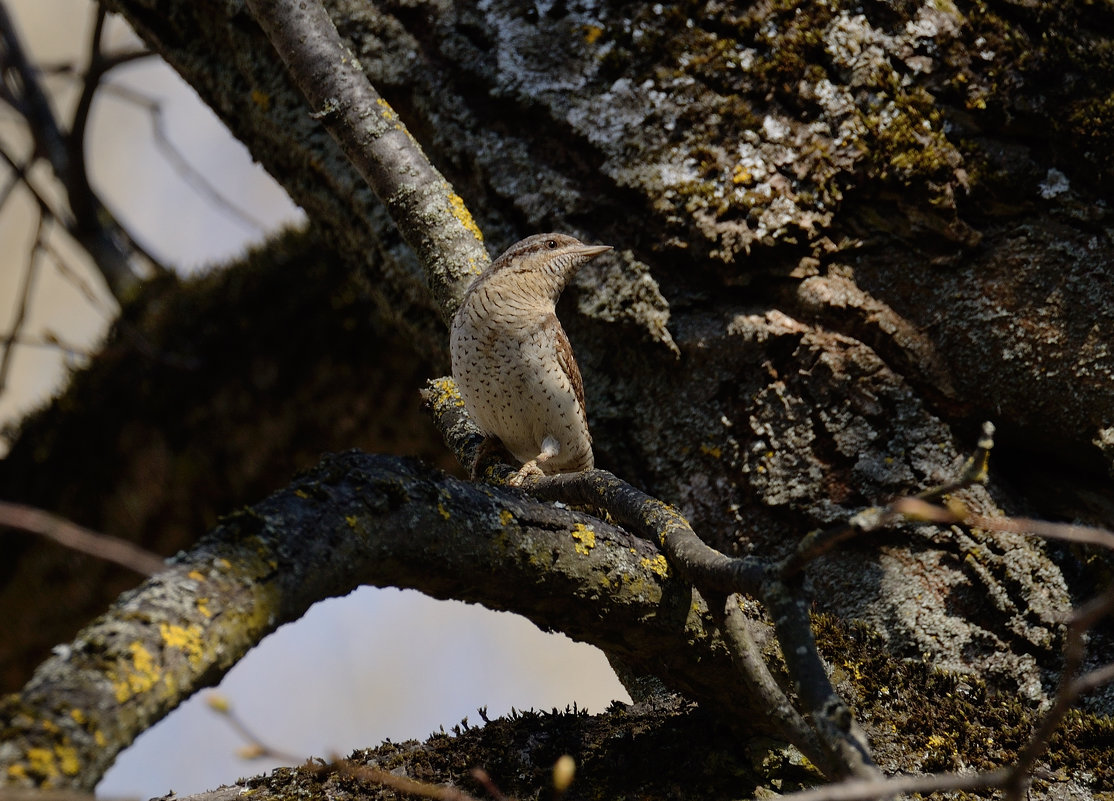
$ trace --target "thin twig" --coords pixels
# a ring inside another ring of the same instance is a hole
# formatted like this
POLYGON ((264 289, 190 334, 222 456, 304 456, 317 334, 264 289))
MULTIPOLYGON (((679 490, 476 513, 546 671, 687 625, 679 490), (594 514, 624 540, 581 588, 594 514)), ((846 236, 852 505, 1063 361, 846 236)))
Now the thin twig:
MULTIPOLYGON (((81 245, 88 251, 113 295, 122 300, 137 290, 142 280, 131 257, 139 252, 130 236, 108 210, 91 186, 82 157, 74 160, 75 149, 85 145, 61 129, 39 78, 40 73, 29 61, 5 5, 0 3, 0 67, 5 88, 18 87, 19 95, 6 91, 3 96, 24 119, 38 151, 46 158, 65 190, 73 218, 58 217, 81 245)), ((150 266, 158 270, 158 265, 152 261, 150 266)))
POLYGON ((1012 770, 1010 780, 1005 786, 1005 801, 1021 801, 1030 782, 1029 776, 1036 762, 1047 750, 1051 737, 1086 685, 1079 682, 1076 676, 1083 663, 1086 650, 1086 634, 1091 627, 1114 609, 1114 587, 1075 610, 1069 624, 1064 650, 1064 664, 1061 670, 1060 681, 1051 707, 1046 713, 1024 749, 1020 753, 1012 770))
POLYGON ((301 764, 301 769, 316 775, 336 774, 383 786, 404 794, 441 801, 479 801, 472 796, 457 788, 420 781, 375 767, 358 764, 349 759, 333 757, 327 762, 311 762, 277 749, 266 743, 237 715, 224 697, 213 693, 208 699, 209 707, 227 721, 249 744, 239 752, 251 759, 265 758, 294 765, 301 764))
POLYGON ((40 258, 43 251, 43 234, 46 216, 40 211, 37 222, 35 240, 31 247, 19 295, 19 300, 12 326, 4 341, 4 351, 0 361, 0 393, 6 388, 8 375, 14 356, 14 344, 22 332, 22 328, 27 315, 39 269, 40 258))
POLYGON ((458 788, 445 785, 439 785, 423 782, 374 767, 355 764, 349 760, 343 760, 332 765, 323 766, 323 768, 333 767, 338 775, 356 778, 369 783, 378 784, 404 794, 441 801, 479 801, 477 798, 458 788))
POLYGON ((964 508, 954 505, 943 507, 928 503, 916 498, 902 498, 894 503, 894 509, 906 519, 913 522, 927 522, 947 524, 964 524, 975 528, 1021 534, 1027 534, 1047 539, 1100 547, 1114 551, 1114 532, 1102 528, 1024 518, 1006 517, 990 517, 971 514, 964 508))
POLYGON ((267 231, 267 224, 230 199, 198 169, 190 161, 174 143, 167 128, 165 111, 163 102, 130 87, 109 82, 102 87, 102 93, 114 96, 143 110, 150 121, 152 137, 156 147, 187 185, 213 205, 228 212, 245 226, 257 231, 267 231))
MULTIPOLYGON (((894 524, 906 516, 899 506, 908 502, 909 498, 900 498, 886 506, 868 508, 851 517, 847 522, 833 528, 813 532, 802 538, 797 547, 777 568, 782 577, 789 578, 800 572, 810 562, 842 545, 861 534, 873 532, 894 524)), ((967 459, 957 478, 919 493, 913 498, 927 503, 972 485, 985 483, 987 479, 988 461, 993 444, 994 425, 984 421, 975 451, 967 459)))
POLYGON ((82 359, 87 360, 92 358, 92 352, 71 343, 66 342, 52 332, 48 331, 38 338, 32 338, 24 336, 8 337, 4 343, 21 347, 59 351, 70 359, 82 359))
POLYGON ((50 218, 61 221, 66 226, 65 214, 55 209, 50 203, 45 196, 32 181, 29 173, 32 163, 24 165, 18 165, 12 157, 0 147, 0 158, 20 177, 20 182, 24 185, 39 208, 41 213, 50 218))
POLYGON ((92 531, 44 510, 6 501, 0 501, 0 525, 21 530, 41 536, 70 549, 118 564, 144 576, 156 575, 165 568, 163 560, 157 556, 128 541, 92 531))
POLYGON ((852 780, 826 785, 808 790, 781 796, 779 801, 868 801, 886 799, 905 794, 926 794, 945 791, 969 791, 996 788, 1000 788, 1010 775, 1008 769, 985 773, 969 774, 943 773, 920 776, 905 775, 865 780, 852 780))
POLYGON ((823 764, 827 758, 815 733, 805 720, 797 711, 770 671, 762 654, 750 633, 748 619, 742 608, 742 596, 733 594, 727 598, 725 616, 722 628, 725 638, 731 647, 732 657, 742 676, 749 692, 762 701, 778 731, 778 735, 787 742, 792 743, 814 764, 823 764))

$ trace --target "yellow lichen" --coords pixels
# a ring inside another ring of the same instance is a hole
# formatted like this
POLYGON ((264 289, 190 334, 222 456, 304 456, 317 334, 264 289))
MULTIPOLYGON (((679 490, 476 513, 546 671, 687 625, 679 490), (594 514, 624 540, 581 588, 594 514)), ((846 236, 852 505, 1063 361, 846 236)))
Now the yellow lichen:
MULTIPOLYGON (((477 242, 483 243, 483 235, 461 197, 450 189, 449 184, 445 184, 445 188, 448 192, 448 199, 451 214, 476 238, 477 242)), ((482 271, 479 265, 472 264, 473 272, 478 273, 482 271)))
POLYGON ((446 377, 441 377, 430 382, 430 387, 431 391, 437 393, 432 398, 432 402, 435 407, 444 405, 448 403, 458 408, 462 408, 464 404, 463 400, 455 383, 452 378, 446 377))
POLYGON ((26 767, 22 764, 16 763, 8 766, 7 771, 9 778, 16 779, 23 779, 27 778, 27 774, 26 767))
POLYGON ((64 775, 71 776, 77 775, 80 771, 81 765, 76 749, 71 746, 64 746, 60 745, 55 749, 60 770, 64 775))
POLYGON ((136 695, 150 690, 159 680, 162 676, 162 671, 142 643, 134 642, 129 645, 131 656, 130 663, 125 661, 121 664, 119 672, 115 672, 114 678, 115 696, 118 703, 122 703, 136 695))
POLYGON ((382 98, 377 98, 376 102, 380 107, 380 113, 384 120, 393 124, 398 129, 402 127, 397 114, 386 100, 382 98))
POLYGON ((440 500, 437 505, 437 509, 439 514, 446 520, 450 519, 451 515, 448 509, 444 505, 440 500))
POLYGON ((197 570, 192 570, 186 575, 192 580, 200 582, 205 581, 205 576, 197 570))
POLYGON ((208 606, 209 600, 208 598, 198 598, 195 604, 196 608, 200 614, 207 618, 212 618, 212 612, 208 606))
POLYGON ((28 762, 31 772, 36 774, 46 779, 54 778, 58 775, 58 771, 52 751, 46 748, 36 747, 28 749, 27 754, 28 762))
POLYGON ((271 103, 271 98, 269 94, 257 89, 253 89, 251 92, 251 96, 252 102, 264 112, 269 111, 271 103))
POLYGON ((604 28, 596 25, 584 25, 584 36, 586 43, 590 45, 598 41, 604 32, 604 28))
POLYGON ((669 571, 668 563, 664 555, 660 554, 654 557, 643 557, 640 561, 641 565, 655 574, 663 578, 668 577, 669 571))
POLYGON ((572 536, 576 543, 574 547, 576 552, 583 555, 588 555, 591 550, 595 547, 595 534, 594 529, 589 526, 579 523, 574 526, 572 536))
POLYGON ((716 446, 706 444, 702 444, 700 447, 701 452, 714 458, 719 459, 722 457, 722 449, 716 446))
POLYGON ((167 646, 182 651, 192 665, 196 667, 201 663, 204 652, 202 636, 203 632, 200 626, 196 624, 191 624, 184 626, 160 623, 159 628, 161 637, 167 646))
POLYGON ((345 516, 345 520, 349 527, 355 529, 358 521, 358 518, 354 515, 345 516))
POLYGON ((731 178, 732 183, 736 185, 747 183, 751 183, 753 180, 753 176, 751 172, 744 168, 742 164, 736 164, 733 171, 731 178))
POLYGON ((502 509, 499 514, 500 522, 503 527, 508 526, 514 519, 514 515, 508 509, 502 509))
POLYGON ((849 671, 851 677, 857 681, 861 681, 864 677, 859 665, 850 661, 843 661, 843 667, 849 671))

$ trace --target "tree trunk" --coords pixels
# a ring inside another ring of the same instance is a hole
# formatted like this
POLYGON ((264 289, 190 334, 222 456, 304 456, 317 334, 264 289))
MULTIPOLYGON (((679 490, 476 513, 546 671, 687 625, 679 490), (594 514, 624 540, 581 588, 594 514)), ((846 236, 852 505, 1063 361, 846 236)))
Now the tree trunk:
MULTIPOLYGON (((558 229, 617 249, 583 269, 559 309, 582 370, 598 464, 681 509, 705 541, 731 555, 783 556, 809 531, 955 476, 983 418, 999 425, 989 485, 961 493, 968 508, 1111 524, 1110 479, 1114 454, 1114 223, 1110 211, 1114 11, 1102 4, 992 2, 968 6, 903 3, 732 4, 339 2, 326 6, 370 78, 468 204, 493 253, 529 233, 558 229)), ((198 414, 259 444, 258 429, 280 428, 268 441, 286 455, 318 433, 323 447, 377 443, 354 436, 377 412, 367 407, 368 380, 414 386, 419 369, 395 363, 399 340, 409 343, 422 369, 445 371, 447 337, 418 266, 377 202, 305 105, 262 33, 239 2, 111 0, 143 37, 174 66, 309 214, 314 244, 270 273, 239 264, 213 282, 260 274, 273 283, 272 303, 193 308, 199 285, 152 288, 127 314, 160 353, 177 353, 207 325, 213 342, 242 346, 220 371, 205 358, 121 363, 113 349, 136 348, 123 326, 103 358, 72 385, 70 398, 28 425, 1 469, 16 495, 118 534, 124 498, 150 497, 149 463, 173 478, 178 500, 142 529, 143 540, 176 544, 202 530, 197 507, 219 513, 258 496, 258 464, 238 457, 221 463, 219 489, 198 469, 231 446, 207 439, 175 444, 198 414), (91 388, 148 399, 143 423, 124 413, 114 426, 92 426, 91 388), (104 481, 80 472, 64 483, 43 478, 74 449, 118 455, 104 481), (368 357, 337 323, 335 304, 304 305, 303 292, 350 298, 356 327, 383 349, 368 357), (206 383, 199 400, 168 392, 153 405, 143 381, 174 372, 206 383), (345 375, 314 395, 290 364, 323 360, 345 375), (337 429, 317 399, 323 394, 354 423, 337 429), (275 402, 264 408, 252 388, 263 384, 275 402), (98 499, 75 515, 74 497, 98 499)), ((1064 616, 1098 581, 1071 552, 1016 535, 927 525, 901 528, 848 545, 810 567, 816 605, 831 627, 822 649, 835 667, 906 657, 970 679, 969 691, 1036 709, 1056 682, 1064 616)), ((992 758, 970 742, 935 758, 922 742, 885 737, 896 713, 875 708, 871 680, 844 674, 844 691, 878 716, 871 730, 884 768, 977 767, 992 758)), ((898 691, 931 706, 937 687, 925 675, 898 691)), ((398 449, 435 453, 430 435, 396 440, 398 449)), ((1111 661, 1110 641, 1101 630, 1093 635, 1094 658, 1111 661)), ((1093 695, 1089 709, 1109 716, 1114 693, 1093 695)), ((984 715, 1010 715, 987 700, 984 715)), ((280 467, 313 461, 302 452, 280 467)))

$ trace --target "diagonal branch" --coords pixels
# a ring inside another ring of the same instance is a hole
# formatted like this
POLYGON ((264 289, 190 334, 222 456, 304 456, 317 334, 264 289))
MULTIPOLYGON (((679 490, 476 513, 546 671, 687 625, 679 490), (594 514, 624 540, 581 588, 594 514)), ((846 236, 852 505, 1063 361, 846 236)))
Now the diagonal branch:
POLYGON ((462 201, 442 175, 432 165, 386 100, 370 84, 360 65, 343 41, 319 0, 247 0, 253 14, 263 28, 316 117, 320 120, 384 205, 424 267, 433 296, 445 320, 450 320, 470 280, 491 261, 482 244, 482 235, 462 201))
POLYGON ((91 531, 71 521, 44 510, 0 500, 0 525, 18 529, 39 535, 73 550, 113 562, 145 576, 155 575, 164 568, 163 560, 154 554, 141 548, 129 541, 91 531))

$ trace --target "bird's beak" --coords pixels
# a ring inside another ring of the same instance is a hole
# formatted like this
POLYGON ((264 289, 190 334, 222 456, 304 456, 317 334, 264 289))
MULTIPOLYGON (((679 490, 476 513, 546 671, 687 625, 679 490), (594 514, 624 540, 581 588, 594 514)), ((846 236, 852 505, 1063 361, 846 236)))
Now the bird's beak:
POLYGON ((586 256, 584 257, 590 258, 608 251, 612 250, 613 246, 603 245, 587 245, 576 248, 573 252, 577 255, 586 256))

